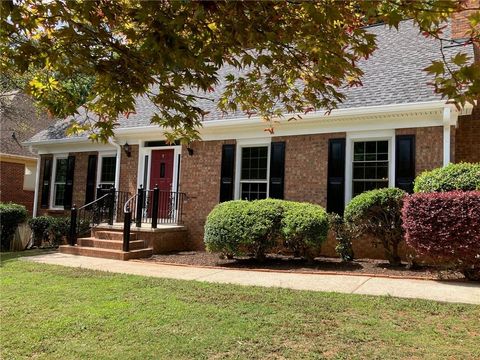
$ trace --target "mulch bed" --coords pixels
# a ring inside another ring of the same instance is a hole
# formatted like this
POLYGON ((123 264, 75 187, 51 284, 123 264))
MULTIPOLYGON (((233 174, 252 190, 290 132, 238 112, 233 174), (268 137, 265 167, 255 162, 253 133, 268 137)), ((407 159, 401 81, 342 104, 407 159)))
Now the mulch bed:
POLYGON ((267 259, 263 262, 259 262, 252 258, 246 257, 242 257, 231 259, 220 258, 219 254, 195 251, 190 251, 159 255, 153 255, 151 258, 142 260, 143 261, 184 265, 219 267, 234 269, 277 270, 292 272, 325 273, 342 273, 346 275, 358 275, 367 274, 376 276, 414 278, 419 278, 441 280, 464 280, 463 274, 449 270, 443 270, 429 266, 423 266, 412 269, 408 268, 406 264, 394 267, 384 260, 364 259, 356 259, 351 262, 343 262, 337 258, 333 258, 317 257, 311 264, 303 259, 290 256, 278 255, 268 255, 267 259))

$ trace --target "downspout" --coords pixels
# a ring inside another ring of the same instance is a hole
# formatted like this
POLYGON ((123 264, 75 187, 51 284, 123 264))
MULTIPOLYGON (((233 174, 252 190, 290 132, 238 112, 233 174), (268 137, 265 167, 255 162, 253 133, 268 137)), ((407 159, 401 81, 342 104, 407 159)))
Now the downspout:
POLYGON ((41 158, 38 154, 37 157, 36 171, 35 186, 34 196, 33 213, 33 217, 37 217, 38 199, 39 192, 39 188, 40 182, 39 184, 40 176, 40 172, 41 158))
POLYGON ((121 154, 121 145, 120 145, 113 140, 112 138, 109 138, 109 143, 116 147, 117 151, 116 160, 116 165, 115 182, 114 186, 117 191, 120 190, 119 187, 120 174, 121 154))

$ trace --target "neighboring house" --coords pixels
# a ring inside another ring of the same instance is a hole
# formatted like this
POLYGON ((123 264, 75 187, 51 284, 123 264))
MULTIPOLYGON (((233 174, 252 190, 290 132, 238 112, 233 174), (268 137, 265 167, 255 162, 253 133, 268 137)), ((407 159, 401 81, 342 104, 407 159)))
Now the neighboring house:
POLYGON ((33 210, 35 185, 37 170, 37 155, 21 144, 23 142, 51 123, 53 121, 46 114, 39 112, 34 106, 32 101, 29 97, 18 92, 12 92, 8 93, 0 94, 0 195, 0 202, 13 202, 19 204, 24 205, 31 215, 33 210))
MULTIPOLYGON (((430 78, 423 70, 434 59, 440 58, 439 42, 422 37, 410 21, 403 21, 398 32, 381 25, 369 29, 378 36, 378 49, 368 61, 363 62, 363 87, 346 89, 347 100, 328 116, 322 111, 311 113, 296 121, 280 121, 273 134, 266 133, 261 119, 238 112, 227 116, 216 110, 209 102, 198 104, 209 112, 200 131, 202 139, 187 146, 166 144, 162 129, 149 123, 155 107, 143 98, 138 99, 137 112, 126 119, 121 117, 113 140, 107 144, 92 143, 85 137, 66 137, 65 132, 70 120, 61 121, 32 137, 27 143, 39 151, 41 159, 40 177, 37 183, 36 214, 64 214, 73 204, 82 205, 94 199, 96 186, 113 187, 132 195, 140 185, 150 189, 156 184, 163 190, 184 192, 188 198, 183 205, 183 221, 188 233, 188 249, 203 249, 203 229, 206 216, 217 203, 232 199, 256 199, 270 197, 317 203, 332 211, 341 212, 352 197, 368 189, 397 186, 411 192, 413 179, 422 171, 461 161, 480 161, 480 111, 469 105, 460 110, 440 99, 427 84, 430 78)), ((458 48, 453 41, 444 51, 448 56, 456 52, 458 48)), ((463 47, 464 51, 473 58, 473 47, 463 47)), ((325 251, 333 254, 333 245, 329 244, 325 251)), ((462 36, 455 33, 455 24, 452 38, 462 36)), ((370 255, 356 252, 359 257, 370 255)))

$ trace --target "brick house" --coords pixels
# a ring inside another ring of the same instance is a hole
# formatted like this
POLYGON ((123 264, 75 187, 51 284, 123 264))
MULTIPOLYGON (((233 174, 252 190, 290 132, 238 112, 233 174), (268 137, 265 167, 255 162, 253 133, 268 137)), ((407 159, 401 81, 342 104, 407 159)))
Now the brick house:
MULTIPOLYGON (((59 122, 31 138, 28 143, 39 151, 41 162, 36 191, 35 214, 66 214, 72 204, 83 205, 95 199, 95 188, 113 187, 130 195, 135 194, 140 185, 151 190, 157 183, 162 191, 182 192, 187 196, 182 208, 183 222, 186 231, 185 248, 203 249, 203 227, 207 215, 217 203, 232 199, 255 199, 269 197, 317 203, 331 211, 342 212, 345 205, 355 195, 369 189, 395 186, 411 191, 414 178, 420 172, 460 161, 480 162, 480 110, 468 104, 460 110, 440 99, 427 84, 430 79, 423 70, 434 58, 440 58, 439 44, 420 35, 410 21, 403 21, 398 31, 382 26, 372 26, 369 30, 377 36, 378 51, 361 65, 364 72, 363 87, 346 89, 347 100, 327 116, 322 111, 311 113, 296 121, 280 121, 272 135, 263 131, 265 126, 260 119, 239 112, 227 115, 219 112, 209 101, 198 105, 209 112, 200 131, 202 139, 187 146, 166 144, 161 127, 151 125, 149 121, 154 111, 153 105, 141 97, 137 101, 137 112, 127 119, 121 117, 113 139, 107 144, 92 143, 85 137, 66 137, 65 131, 69 123, 68 119, 59 122)), ((383 256, 380 252, 366 244, 355 251, 358 256, 383 256)), ((463 37, 460 30, 452 35, 452 42, 443 49, 448 56, 459 50, 454 40, 463 37)), ((324 248, 325 254, 333 255, 334 242, 330 241, 324 248)), ((470 57, 474 57, 473 47, 463 47, 470 57)))
POLYGON ((28 212, 32 214, 34 203, 34 199, 35 183, 37 171, 37 155, 21 144, 53 121, 45 114, 38 111, 29 97, 18 92, 2 93, 0 104, 0 122, 1 126, 0 139, 0 202, 12 202, 23 205, 27 208, 28 212))

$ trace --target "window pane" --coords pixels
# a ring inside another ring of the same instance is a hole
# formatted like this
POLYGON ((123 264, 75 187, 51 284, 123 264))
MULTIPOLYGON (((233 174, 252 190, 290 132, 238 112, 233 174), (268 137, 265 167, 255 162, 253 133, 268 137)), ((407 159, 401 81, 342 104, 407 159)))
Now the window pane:
POLYGON ((103 157, 102 160, 101 178, 100 182, 114 182, 115 180, 116 157, 103 157))
POLYGON ((379 188, 388 187, 388 171, 389 167, 388 156, 388 141, 369 141, 365 142, 355 142, 354 145, 353 172, 353 178, 352 195, 355 196, 365 191, 379 188))
POLYGON ((388 153, 388 141, 378 141, 377 144, 377 152, 380 153, 388 153))
POLYGON ((66 181, 67 165, 67 159, 57 159, 56 167, 55 182, 64 182, 66 181))
POLYGON ((241 186, 241 199, 248 200, 265 199, 267 196, 267 184, 265 183, 242 183, 241 186))
POLYGON ((55 186, 54 201, 54 205, 57 206, 63 206, 64 204, 64 198, 65 188, 65 184, 56 184, 55 186))
POLYGON ((262 147, 254 147, 242 148, 241 179, 244 180, 266 180, 267 178, 268 149, 269 148, 264 146, 262 147))
POLYGON ((365 152, 365 142, 355 142, 354 145, 354 154, 364 154, 365 152))
POLYGON ((366 151, 364 151, 368 154, 375 154, 376 152, 376 148, 377 142, 375 141, 368 141, 370 142, 365 142, 365 145, 366 151))

